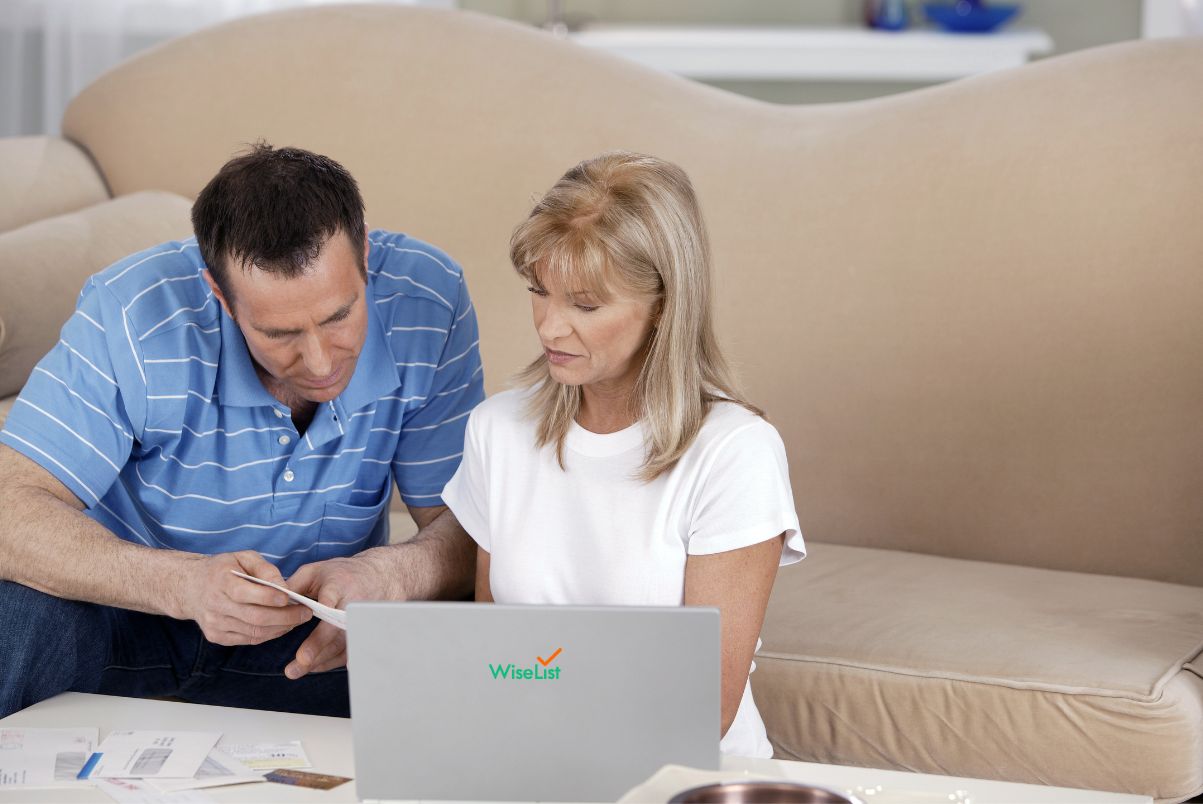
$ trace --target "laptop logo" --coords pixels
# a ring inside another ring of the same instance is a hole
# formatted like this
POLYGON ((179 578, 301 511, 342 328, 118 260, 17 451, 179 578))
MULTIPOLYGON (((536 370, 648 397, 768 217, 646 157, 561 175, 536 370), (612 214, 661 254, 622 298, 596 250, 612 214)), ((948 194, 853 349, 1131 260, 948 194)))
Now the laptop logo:
POLYGON ((559 680, 562 668, 559 666, 551 667, 552 663, 558 659, 562 652, 562 647, 558 648, 546 659, 541 656, 536 656, 536 663, 528 667, 520 667, 511 662, 507 664, 488 664, 488 668, 494 680, 512 680, 516 681, 535 680, 559 680))

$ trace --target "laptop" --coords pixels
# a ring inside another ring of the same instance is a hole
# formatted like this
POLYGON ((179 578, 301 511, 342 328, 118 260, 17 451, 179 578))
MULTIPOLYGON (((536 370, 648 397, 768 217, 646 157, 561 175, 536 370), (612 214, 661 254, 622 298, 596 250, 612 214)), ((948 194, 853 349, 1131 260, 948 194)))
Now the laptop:
POLYGON ((720 696, 720 614, 715 608, 534 606, 460 603, 374 602, 348 606, 348 663, 357 790, 362 800, 407 799, 613 801, 669 763, 712 769, 719 768, 720 696))

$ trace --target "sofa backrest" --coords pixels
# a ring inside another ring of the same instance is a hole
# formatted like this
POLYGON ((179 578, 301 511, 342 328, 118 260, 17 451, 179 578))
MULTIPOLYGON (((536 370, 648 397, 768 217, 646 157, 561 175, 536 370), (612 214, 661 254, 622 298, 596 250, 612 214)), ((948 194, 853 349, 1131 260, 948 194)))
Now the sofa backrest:
POLYGON ((760 103, 645 69, 506 22, 478 15, 376 5, 323 7, 246 19, 168 43, 115 69, 74 99, 63 130, 92 154, 115 195, 156 188, 192 197, 226 159, 256 138, 323 151, 344 163, 361 181, 371 225, 409 232, 444 247, 465 266, 479 313, 490 392, 537 353, 524 287, 507 264, 508 237, 535 199, 575 162, 608 149, 633 149, 676 160, 693 176, 709 222, 717 276, 720 333, 750 392, 784 435, 803 529, 814 540, 1203 584, 1203 106, 1203 40, 1119 45, 876 101, 792 108, 760 103))

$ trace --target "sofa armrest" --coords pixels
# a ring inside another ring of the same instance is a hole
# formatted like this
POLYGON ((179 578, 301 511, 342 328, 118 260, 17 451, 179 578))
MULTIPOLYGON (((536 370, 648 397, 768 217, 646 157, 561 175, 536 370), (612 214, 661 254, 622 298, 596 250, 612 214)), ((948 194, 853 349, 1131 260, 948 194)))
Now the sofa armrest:
POLYGON ((35 136, 0 138, 0 221, 0 232, 8 231, 28 223, 73 211, 96 204, 110 198, 105 182, 86 153, 74 143, 59 137, 35 136))
POLYGON ((163 242, 191 235, 190 200, 166 192, 142 192, 107 200, 75 212, 44 219, 0 234, 0 398, 20 391, 38 360, 55 345, 60 329, 75 307, 81 288, 89 276, 122 257, 163 242))

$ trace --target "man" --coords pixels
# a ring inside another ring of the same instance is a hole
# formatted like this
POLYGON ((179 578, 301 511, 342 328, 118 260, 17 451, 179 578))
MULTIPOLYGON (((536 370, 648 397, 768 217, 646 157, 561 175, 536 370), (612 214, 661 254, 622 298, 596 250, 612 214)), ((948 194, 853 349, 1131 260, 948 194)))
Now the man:
POLYGON ((353 177, 335 161, 303 150, 259 145, 225 165, 198 196, 192 212, 195 239, 155 247, 120 262, 89 279, 58 343, 34 369, 0 434, 0 717, 67 689, 138 696, 169 695, 204 703, 326 714, 348 715, 344 635, 280 593, 233 575, 231 569, 283 584, 335 607, 354 599, 455 597, 470 593, 474 564, 471 542, 441 502, 442 487, 458 466, 468 413, 483 397, 476 321, 461 269, 442 252, 407 236, 365 229, 362 199, 353 177), (394 479, 421 532, 409 543, 388 546, 387 504, 394 479))

